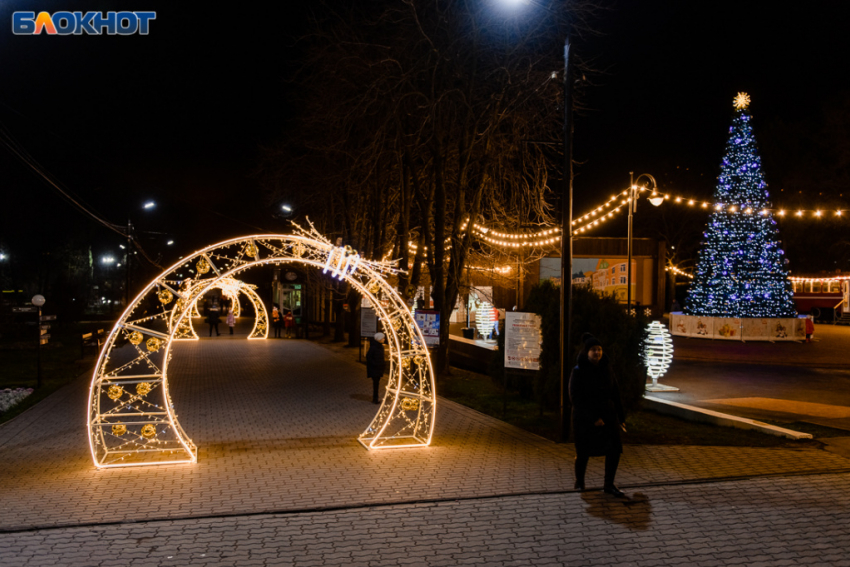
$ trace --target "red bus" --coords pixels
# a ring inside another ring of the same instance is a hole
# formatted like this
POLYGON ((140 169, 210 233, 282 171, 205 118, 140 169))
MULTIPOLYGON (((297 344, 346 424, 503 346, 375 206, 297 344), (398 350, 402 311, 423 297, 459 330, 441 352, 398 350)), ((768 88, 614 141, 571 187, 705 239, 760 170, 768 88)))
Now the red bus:
POLYGON ((834 277, 790 277, 794 294, 794 299, 798 313, 812 315, 815 320, 822 320, 832 322, 836 316, 836 309, 840 306, 847 292, 846 288, 850 283, 850 276, 838 276, 834 277))

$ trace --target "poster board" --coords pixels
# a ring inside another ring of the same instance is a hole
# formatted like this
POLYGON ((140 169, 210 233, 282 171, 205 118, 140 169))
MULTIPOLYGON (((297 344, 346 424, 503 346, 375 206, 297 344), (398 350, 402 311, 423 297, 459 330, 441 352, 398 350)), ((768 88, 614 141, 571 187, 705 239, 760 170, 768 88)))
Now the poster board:
POLYGON ((361 308, 360 329, 360 333, 361 337, 373 337, 378 331, 377 315, 374 309, 366 307, 368 308, 361 308))
POLYGON ((539 370, 542 337, 541 332, 541 317, 535 313, 515 312, 506 312, 505 327, 505 368, 511 368, 529 370, 539 370))
POLYGON ((440 312, 435 310, 416 310, 414 317, 417 325, 420 329, 425 339, 425 345, 429 347, 440 345, 440 312))

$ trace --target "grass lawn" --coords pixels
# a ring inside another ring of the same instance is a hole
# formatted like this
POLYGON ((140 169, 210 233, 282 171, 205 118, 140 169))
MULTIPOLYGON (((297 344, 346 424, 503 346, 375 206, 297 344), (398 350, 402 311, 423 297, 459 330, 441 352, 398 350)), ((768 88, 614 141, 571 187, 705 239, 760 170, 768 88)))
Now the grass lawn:
MULTIPOLYGON (((626 444, 654 444, 737 446, 772 447, 777 446, 806 447, 818 442, 809 440, 795 441, 754 431, 691 422, 646 410, 640 410, 628 415, 626 424, 629 433, 623 437, 626 444)), ((438 388, 439 395, 543 437, 555 440, 558 432, 558 412, 545 410, 541 415, 540 407, 535 401, 521 399, 516 392, 508 392, 506 412, 503 413, 504 395, 501 385, 496 383, 488 376, 452 367, 452 376, 441 379, 438 388)), ((817 438, 848 435, 847 432, 809 424, 777 424, 783 427, 812 434, 817 438)))
MULTIPOLYGON (((33 339, 29 341, 4 337, 0 342, 0 390, 8 388, 34 388, 34 392, 19 403, 0 415, 0 423, 7 421, 24 411, 90 369, 95 362, 95 348, 87 348, 85 359, 80 358, 80 333, 90 330, 91 325, 63 324, 53 326, 50 331, 51 336, 49 344, 42 346, 41 353, 42 378, 43 386, 37 390, 37 367, 34 328, 32 328, 33 339)), ((102 323, 98 328, 104 328, 102 323)))

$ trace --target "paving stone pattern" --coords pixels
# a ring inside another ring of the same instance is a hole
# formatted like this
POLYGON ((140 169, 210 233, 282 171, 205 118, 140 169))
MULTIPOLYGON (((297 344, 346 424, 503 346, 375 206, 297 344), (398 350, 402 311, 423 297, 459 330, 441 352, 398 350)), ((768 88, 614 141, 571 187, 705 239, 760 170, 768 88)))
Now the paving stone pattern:
MULTIPOLYGON (((770 492, 770 486, 788 487, 792 503, 809 494, 813 500, 802 499, 829 516, 847 492, 847 475, 803 476, 704 486, 653 487, 687 481, 850 470, 850 460, 818 449, 691 447, 626 447, 617 483, 657 495, 646 504, 612 507, 599 493, 572 494, 572 445, 557 445, 451 402, 440 400, 433 446, 421 449, 367 451, 355 440, 377 411, 370 401, 371 384, 353 352, 295 340, 246 341, 224 337, 177 344, 170 368, 170 386, 181 424, 201 449, 198 464, 103 470, 93 468, 85 431, 87 377, 60 391, 0 429, 0 564, 47 565, 60 549, 60 565, 184 564, 191 553, 192 563, 227 563, 227 549, 243 564, 289 564, 297 558, 333 565, 335 558, 358 563, 350 553, 359 546, 382 560, 417 563, 438 541, 467 555, 439 555, 450 565, 482 557, 477 546, 504 550, 504 557, 520 557, 499 538, 522 538, 538 560, 563 558, 565 551, 585 549, 577 540, 604 536, 611 527, 625 526, 623 543, 648 531, 631 529, 631 520, 619 522, 618 513, 631 518, 643 506, 652 505, 652 526, 669 523, 673 534, 684 518, 696 527, 717 515, 736 516, 736 490, 747 490, 787 510, 770 492), (512 533, 520 510, 545 524, 574 508, 558 530, 535 540, 536 520, 520 533, 512 533), (165 537, 184 555, 178 563, 167 563, 160 541, 165 537), (344 535, 329 539, 353 542, 350 549, 337 550, 321 534, 335 530, 344 535), (290 541, 279 530, 291 525, 304 537, 290 541), (719 489, 716 504, 698 499, 719 489), (411 514, 422 516, 415 526, 400 521, 411 514), (582 537, 575 539, 567 528, 574 521, 582 537), (242 549, 243 536, 259 546, 242 549), (201 559, 202 549, 219 549, 201 559), (117 560, 119 548, 132 555, 117 560)), ((588 474, 589 485, 602 484, 602 459, 593 459, 588 474)), ((759 520, 773 508, 751 513, 759 520)), ((832 537, 821 528, 819 537, 832 537)))
POLYGON ((795 478, 773 478, 669 487, 647 487, 626 504, 596 492, 514 496, 420 504, 379 506, 323 512, 261 515, 29 531, 0 536, 0 563, 12 566, 176 566, 193 565, 286 566, 351 565, 390 566, 413 565, 439 566, 471 564, 493 566, 550 565, 608 565, 650 567, 664 565, 711 566, 740 565, 772 567, 797 565, 838 567, 850 565, 850 477, 846 473, 795 478))

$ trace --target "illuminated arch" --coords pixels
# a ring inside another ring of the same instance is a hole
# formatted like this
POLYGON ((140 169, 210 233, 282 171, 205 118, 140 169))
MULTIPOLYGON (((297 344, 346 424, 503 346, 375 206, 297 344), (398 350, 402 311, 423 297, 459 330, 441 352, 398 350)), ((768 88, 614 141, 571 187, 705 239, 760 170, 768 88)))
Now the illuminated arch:
MULTIPOLYGON (((235 312, 234 316, 239 318, 239 292, 244 293, 253 305, 255 314, 254 326, 248 336, 248 340, 257 339, 266 339, 268 335, 268 316, 267 311, 262 301, 255 291, 256 286, 228 277, 221 277, 213 286, 206 288, 209 290, 219 288, 230 300, 235 312)), ((191 315, 184 317, 177 326, 174 336, 174 340, 198 340, 198 336, 194 328, 193 319, 200 317, 197 305, 203 294, 198 295, 194 288, 207 285, 208 281, 203 279, 189 279, 180 284, 176 281, 165 281, 169 284, 179 285, 183 295, 192 297, 190 311, 191 315)), ((173 327, 182 309, 173 308, 169 318, 169 328, 173 327)), ((182 298, 176 302, 182 307, 182 298)))
POLYGON ((379 449, 429 446, 433 434, 436 399, 433 369, 424 338, 406 305, 384 277, 399 273, 393 263, 364 260, 349 248, 336 247, 314 230, 306 231, 299 228, 296 234, 247 236, 218 243, 193 254, 167 269, 149 284, 131 303, 113 327, 99 356, 90 385, 87 420, 90 448, 94 463, 98 468, 197 462, 197 448, 179 424, 169 393, 167 371, 173 342, 184 320, 189 317, 195 301, 222 281, 254 266, 273 264, 297 263, 316 267, 346 281, 371 302, 383 322, 388 341, 390 364, 389 380, 383 401, 372 421, 357 440, 368 449, 379 449), (195 273, 187 284, 184 275, 194 268, 195 273), (171 285, 176 281, 185 281, 183 286, 171 285))

